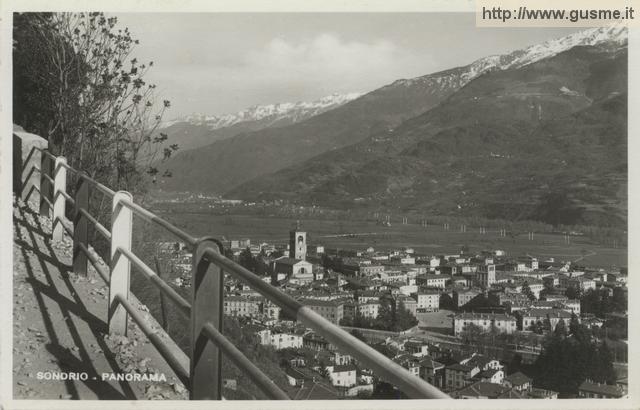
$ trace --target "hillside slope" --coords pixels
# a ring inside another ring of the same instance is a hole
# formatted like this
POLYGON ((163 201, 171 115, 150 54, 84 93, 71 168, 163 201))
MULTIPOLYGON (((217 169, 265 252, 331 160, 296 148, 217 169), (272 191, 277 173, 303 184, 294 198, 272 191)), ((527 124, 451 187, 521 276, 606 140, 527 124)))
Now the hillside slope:
POLYGON ((323 153, 336 150, 391 133, 397 135, 395 128, 405 121, 435 107, 471 81, 484 74, 523 67, 567 50, 574 46, 610 43, 614 46, 626 42, 626 28, 613 27, 605 29, 591 29, 533 46, 504 55, 485 57, 465 66, 406 80, 399 80, 365 95, 337 108, 292 125, 244 133, 194 150, 181 151, 164 166, 172 171, 173 177, 158 181, 161 189, 171 191, 199 191, 221 194, 249 181, 304 162, 323 153))
POLYGON ((578 46, 549 58, 521 67, 487 73, 470 82, 432 110, 406 121, 392 131, 381 132, 357 144, 328 152, 292 167, 255 179, 228 192, 228 196, 254 200, 287 199, 291 201, 337 207, 365 206, 380 209, 399 209, 429 213, 521 219, 530 218, 552 223, 583 223, 620 226, 626 224, 627 142, 627 55, 625 46, 578 46))
POLYGON ((178 143, 181 150, 187 150, 194 149, 241 134, 271 127, 282 127, 293 124, 338 107, 360 96, 359 92, 348 94, 333 94, 311 102, 280 103, 265 105, 256 105, 236 113, 217 116, 213 116, 201 114, 193 114, 163 123, 158 131, 167 134, 171 143, 178 143))

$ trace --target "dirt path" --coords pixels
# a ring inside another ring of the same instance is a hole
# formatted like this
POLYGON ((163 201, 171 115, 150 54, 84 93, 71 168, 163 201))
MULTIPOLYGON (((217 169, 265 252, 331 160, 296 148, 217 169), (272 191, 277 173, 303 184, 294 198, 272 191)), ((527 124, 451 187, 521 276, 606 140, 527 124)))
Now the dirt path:
MULTIPOLYGON (((14 200, 13 339, 13 399, 187 399, 187 392, 169 367, 142 333, 131 321, 127 337, 111 337, 106 333, 107 301, 108 289, 95 270, 91 267, 88 277, 81 277, 70 271, 71 241, 67 236, 61 244, 50 242, 51 221, 14 200), (128 374, 141 379, 132 381, 110 379, 128 374), (46 380, 51 377, 67 378, 67 380, 46 380)), ((146 313, 154 329, 161 330, 158 324, 146 313)), ((134 304, 145 310, 136 300, 134 304)))

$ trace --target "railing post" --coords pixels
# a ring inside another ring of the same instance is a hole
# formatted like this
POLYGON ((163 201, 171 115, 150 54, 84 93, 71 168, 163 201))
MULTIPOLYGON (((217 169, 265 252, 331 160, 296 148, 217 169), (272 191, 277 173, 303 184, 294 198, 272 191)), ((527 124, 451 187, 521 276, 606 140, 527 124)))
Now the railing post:
POLYGON ((79 244, 83 244, 88 250, 88 222, 86 217, 81 214, 80 209, 83 209, 88 212, 89 210, 89 184, 79 173, 76 185, 74 218, 73 257, 73 270, 76 274, 86 276, 88 263, 87 256, 80 248, 79 244))
POLYGON ((66 169, 62 164, 66 164, 66 158, 60 156, 55 159, 54 176, 53 205, 52 225, 53 227, 53 233, 52 237, 53 241, 63 241, 64 227, 63 223, 65 219, 66 198, 60 192, 66 192, 66 169))
POLYGON ((40 190, 41 188, 40 209, 40 215, 48 217, 51 217, 51 211, 49 204, 45 199, 51 200, 53 197, 52 193, 53 189, 49 181, 44 175, 52 177, 53 173, 53 163, 48 155, 44 153, 49 151, 43 151, 41 154, 41 165, 40 169, 41 177, 40 190))
POLYGON ((120 200, 125 199, 132 200, 132 195, 125 191, 117 191, 113 198, 112 213, 111 254, 109 290, 109 309, 108 318, 109 334, 115 334, 126 335, 127 331, 127 322, 128 314, 125 308, 118 303, 115 295, 119 294, 128 299, 129 293, 129 285, 131 262, 119 249, 131 250, 132 234, 132 211, 128 208, 120 203, 120 200))
POLYGON ((221 374, 222 358, 221 351, 203 334, 202 329, 206 323, 211 323, 217 330, 222 331, 223 304, 223 271, 219 266, 210 263, 205 257, 205 252, 208 248, 217 253, 222 251, 222 245, 212 238, 201 238, 196 245, 193 253, 192 268, 191 348, 190 379, 191 383, 190 400, 221 400, 222 380, 221 374))

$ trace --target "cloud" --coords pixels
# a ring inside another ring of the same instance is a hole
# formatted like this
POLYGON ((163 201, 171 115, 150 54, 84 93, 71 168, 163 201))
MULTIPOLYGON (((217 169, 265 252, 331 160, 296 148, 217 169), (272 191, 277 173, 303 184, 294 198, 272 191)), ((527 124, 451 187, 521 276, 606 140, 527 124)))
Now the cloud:
POLYGON ((346 41, 332 33, 323 33, 304 41, 294 41, 281 38, 274 38, 262 49, 247 53, 242 71, 258 79, 276 84, 283 83, 306 83, 338 88, 350 87, 355 88, 392 81, 398 77, 414 72, 417 66, 424 66, 424 56, 415 56, 387 40, 379 40, 371 42, 346 41))
POLYGON ((235 56, 233 64, 224 64, 208 61, 218 59, 206 50, 201 50, 205 55, 200 57, 209 62, 196 64, 173 60, 174 68, 153 74, 158 84, 162 84, 166 90, 178 103, 175 108, 179 115, 193 110, 216 114, 235 111, 253 105, 289 101, 311 100, 336 92, 367 92, 401 78, 408 78, 429 73, 434 68, 431 56, 405 49, 386 39, 366 41, 346 40, 333 33, 321 33, 305 39, 294 39, 275 37, 266 42, 262 47, 245 50, 233 49, 235 56))

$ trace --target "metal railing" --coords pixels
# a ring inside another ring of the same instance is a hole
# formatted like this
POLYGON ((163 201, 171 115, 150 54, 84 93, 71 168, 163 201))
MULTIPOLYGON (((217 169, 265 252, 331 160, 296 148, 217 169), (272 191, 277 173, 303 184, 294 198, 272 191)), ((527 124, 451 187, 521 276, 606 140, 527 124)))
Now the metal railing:
POLYGON ((324 318, 277 288, 263 281, 253 273, 223 255, 221 243, 212 238, 196 238, 134 202, 130 193, 123 191, 114 191, 68 165, 64 157, 56 157, 46 150, 40 150, 42 154, 41 177, 41 213, 50 214, 53 222, 52 237, 54 241, 61 241, 65 230, 73 237, 73 271, 85 276, 90 262, 109 287, 108 328, 110 333, 126 335, 129 316, 134 321, 189 390, 191 399, 222 399, 222 383, 221 366, 223 352, 241 370, 271 399, 289 399, 288 395, 282 390, 221 333, 223 316, 223 280, 225 273, 244 282, 287 313, 372 370, 382 379, 396 386, 410 398, 450 398, 445 393, 418 377, 365 343, 324 318), (191 300, 187 301, 163 280, 131 250, 133 213, 146 221, 160 226, 189 245, 192 252, 191 300), (179 358, 153 330, 136 307, 128 299, 130 274, 132 266, 174 303, 179 313, 189 321, 191 357, 188 364, 179 358), (89 211, 90 189, 94 189, 112 199, 111 230, 104 226, 89 211), (111 257, 108 270, 89 249, 88 231, 89 223, 110 243, 111 257), (74 173, 77 178, 74 197, 66 193, 67 171, 74 173), (67 202, 73 207, 73 228, 68 226, 65 216, 67 202))

